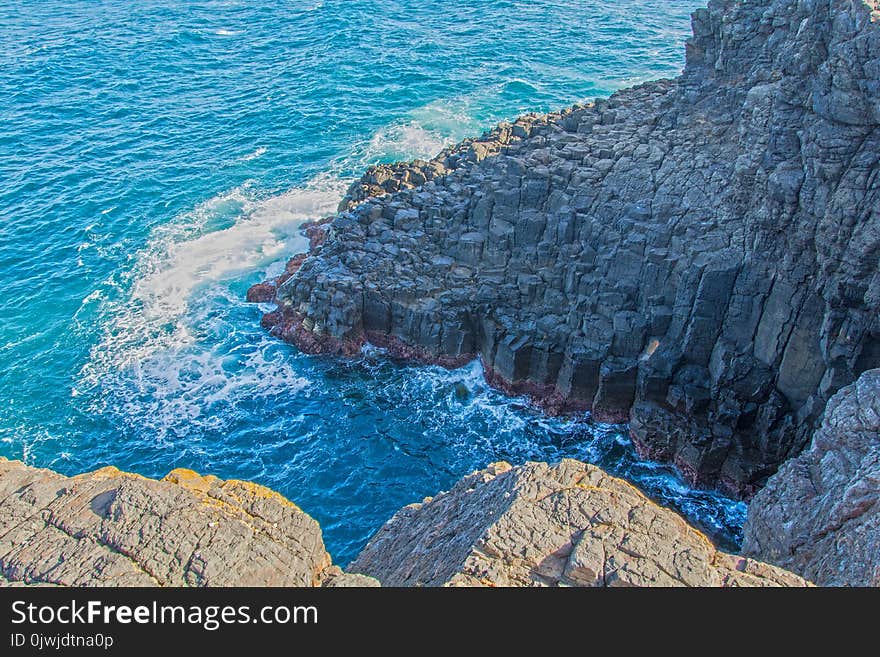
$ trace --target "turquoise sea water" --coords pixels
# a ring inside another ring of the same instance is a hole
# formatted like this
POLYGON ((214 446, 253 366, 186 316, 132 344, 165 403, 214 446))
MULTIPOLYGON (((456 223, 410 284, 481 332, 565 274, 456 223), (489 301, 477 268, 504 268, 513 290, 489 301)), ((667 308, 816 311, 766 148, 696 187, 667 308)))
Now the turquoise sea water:
POLYGON ((281 491, 321 521, 333 557, 344 565, 394 510, 450 486, 461 475, 496 460, 554 459, 567 455, 597 462, 685 513, 729 547, 737 543, 745 505, 684 486, 668 468, 636 460, 620 428, 544 418, 523 402, 487 390, 476 363, 457 371, 401 367, 372 352, 355 362, 308 357, 267 337, 259 328, 260 309, 242 302, 246 287, 278 271, 287 257, 305 246, 296 229, 299 222, 331 213, 347 185, 369 163, 431 155, 445 145, 526 111, 563 107, 645 79, 673 76, 681 69, 690 13, 703 0, 597 1, 436 0, 431 2, 303 1, 288 2, 79 0, 3 2, 0 8, 0 454, 72 474, 109 463, 153 477, 178 467, 257 481, 281 491))

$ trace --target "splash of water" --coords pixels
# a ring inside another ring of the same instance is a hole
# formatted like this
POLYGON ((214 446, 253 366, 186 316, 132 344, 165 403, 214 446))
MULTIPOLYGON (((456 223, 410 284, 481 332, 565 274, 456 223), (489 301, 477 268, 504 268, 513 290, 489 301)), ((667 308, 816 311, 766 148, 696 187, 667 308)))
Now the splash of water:
POLYGON ((403 158, 430 157, 452 139, 420 125, 413 117, 391 123, 376 132, 371 139, 303 185, 278 195, 262 198, 256 183, 250 182, 213 197, 174 220, 155 229, 123 282, 106 282, 130 290, 119 301, 105 302, 99 289, 83 299, 83 308, 94 302, 103 303, 100 314, 108 318, 101 340, 94 345, 72 394, 93 393, 92 413, 112 413, 126 423, 153 431, 157 439, 220 429, 230 424, 237 399, 296 393, 310 382, 270 353, 275 341, 263 337, 238 346, 231 335, 244 329, 226 320, 219 310, 243 307, 242 293, 234 283, 258 270, 266 277, 293 254, 307 250, 307 240, 298 231, 303 222, 332 215, 350 182, 339 171, 398 155, 403 158))
MULTIPOLYGON (((103 338, 92 350, 90 363, 102 371, 138 365, 157 351, 190 346, 194 340, 192 321, 187 316, 194 293, 203 285, 231 280, 241 273, 257 269, 286 256, 304 250, 308 243, 297 230, 304 221, 332 213, 345 187, 344 182, 322 176, 314 179, 301 188, 261 201, 252 185, 242 186, 212 198, 177 220, 156 229, 146 248, 140 253, 130 274, 131 290, 130 297, 110 310, 111 318, 103 338)), ((87 376, 95 376, 90 367, 85 372, 87 376)))

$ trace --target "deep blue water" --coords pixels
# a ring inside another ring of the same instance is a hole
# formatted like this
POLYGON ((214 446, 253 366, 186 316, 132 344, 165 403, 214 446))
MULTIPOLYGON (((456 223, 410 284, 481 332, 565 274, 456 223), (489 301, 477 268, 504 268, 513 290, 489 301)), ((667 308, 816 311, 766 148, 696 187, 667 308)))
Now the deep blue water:
POLYGON ((394 510, 450 486, 459 476, 497 460, 551 460, 567 455, 597 462, 681 510, 729 546, 737 542, 745 505, 684 486, 668 468, 636 460, 626 439, 616 428, 544 418, 521 400, 509 400, 485 387, 477 363, 457 371, 401 367, 370 353, 357 362, 308 357, 265 336, 258 324, 260 310, 241 301, 248 286, 272 273, 303 244, 295 229, 301 221, 331 213, 348 182, 369 163, 432 155, 442 146, 525 111, 546 110, 603 95, 637 81, 674 75, 681 69, 690 13, 703 0, 598 1, 435 0, 431 2, 308 1, 274 2, 131 0, 20 1, 0 5, 0 454, 73 474, 109 463, 155 477, 177 467, 258 481, 281 491, 321 521, 332 556, 344 565, 394 510))

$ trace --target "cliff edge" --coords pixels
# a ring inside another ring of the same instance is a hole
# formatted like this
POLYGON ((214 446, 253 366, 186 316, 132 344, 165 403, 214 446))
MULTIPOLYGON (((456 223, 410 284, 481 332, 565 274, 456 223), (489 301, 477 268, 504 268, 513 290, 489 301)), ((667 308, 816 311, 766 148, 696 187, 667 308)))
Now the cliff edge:
POLYGON ((0 584, 42 584, 75 586, 361 586, 378 584, 369 578, 345 574, 331 563, 317 522, 279 494, 253 483, 199 475, 180 468, 159 481, 109 468, 71 477, 0 458, 0 584))
POLYGON ((829 401, 821 427, 815 434, 808 449, 797 457, 786 462, 752 501, 746 525, 743 552, 787 568, 826 586, 880 586, 880 369, 865 373, 853 384, 842 389, 829 401))
POLYGON ((643 455, 674 462, 691 482, 749 498, 785 460, 804 449, 830 396, 880 362, 880 177, 880 13, 874 0, 714 0, 695 13, 682 76, 626 89, 605 100, 540 117, 528 116, 444 152, 432 161, 374 167, 349 192, 337 217, 315 234, 312 253, 256 299, 277 301, 279 308, 263 317, 266 328, 310 353, 354 354, 368 340, 402 357, 452 366, 480 356, 491 383, 511 393, 528 394, 552 412, 589 411, 598 419, 630 422, 632 437, 643 455))
MULTIPOLYGON (((175 470, 159 482, 110 467, 72 477, 0 458, 0 585, 129 586, 378 586, 374 577, 346 573, 331 563, 317 522, 284 497, 259 485, 175 470)), ((464 478, 448 493, 441 493, 433 501, 404 508, 379 532, 349 569, 363 569, 389 586, 456 584, 518 586, 542 584, 748 586, 805 584, 798 576, 756 561, 724 554, 676 514, 649 501, 632 486, 584 463, 565 461, 558 465, 530 464, 516 469, 501 463, 464 478)))

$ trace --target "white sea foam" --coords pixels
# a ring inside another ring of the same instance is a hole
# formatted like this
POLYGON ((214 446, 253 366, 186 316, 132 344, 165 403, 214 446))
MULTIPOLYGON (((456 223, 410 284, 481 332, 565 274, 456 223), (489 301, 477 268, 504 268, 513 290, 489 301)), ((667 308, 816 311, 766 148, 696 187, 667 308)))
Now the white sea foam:
POLYGON ((366 152, 372 159, 391 160, 403 160, 409 157, 430 157, 440 152, 448 143, 446 139, 439 132, 427 129, 415 120, 404 123, 394 124, 387 126, 375 134, 367 146, 366 152))
POLYGON ((267 147, 260 146, 252 152, 238 158, 238 162, 246 162, 251 161, 260 157, 267 152, 267 147))
POLYGON ((299 375, 280 354, 273 356, 267 337, 266 343, 259 343, 238 354, 231 355, 222 349, 167 350, 141 362, 129 372, 129 381, 136 381, 137 394, 128 396, 119 395, 114 402, 120 404, 115 410, 137 430, 151 432, 159 441, 175 435, 191 435, 207 430, 225 430, 234 419, 234 413, 230 413, 241 400, 267 398, 283 394, 293 394, 309 386, 309 381, 299 375))
POLYGON ((91 303, 97 301, 101 299, 103 295, 102 290, 98 289, 93 291, 83 298, 81 303, 81 307, 86 306, 91 303))
POLYGON ((265 200, 257 200, 252 185, 245 185, 212 198, 181 219, 156 230, 146 249, 141 253, 133 270, 131 298, 124 311, 113 321, 110 333, 142 347, 125 354, 132 359, 140 359, 158 347, 181 346, 191 340, 185 316, 194 292, 202 284, 222 281, 246 271, 251 271, 287 255, 304 250, 307 241, 297 231, 302 222, 325 216, 333 211, 344 188, 344 183, 321 178, 311 181, 305 186, 265 200), (156 340, 157 334, 169 337, 167 329, 172 323, 174 339, 156 340), (213 227, 229 222, 229 226, 218 229, 213 227))
POLYGON ((57 437, 52 435, 47 429, 23 424, 18 424, 4 430, 0 436, 0 442, 10 445, 13 453, 18 453, 17 458, 29 465, 36 465, 36 453, 41 443, 57 441, 57 437))
MULTIPOLYGON (((274 348, 277 343, 268 338, 237 340, 236 331, 260 332, 256 324, 243 328, 226 319, 230 310, 242 304, 241 290, 233 291, 229 286, 250 271, 274 271, 290 256, 308 247, 298 228, 304 221, 332 215, 349 182, 334 171, 355 169, 377 159, 430 157, 453 139, 443 126, 444 110, 427 107, 419 111, 422 119, 429 122, 432 116, 443 130, 429 129, 413 118, 391 123, 328 170, 302 186, 273 197, 261 198, 256 183, 250 182, 213 197, 183 215, 155 229, 146 247, 133 258, 133 266, 125 275, 108 280, 106 287, 122 291, 122 301, 106 301, 95 292, 83 300, 84 309, 97 301, 101 305, 99 315, 106 317, 103 338, 95 346, 75 388, 77 395, 91 390, 96 412, 111 412, 142 430, 151 430, 158 438, 199 429, 219 429, 232 419, 216 406, 300 390, 309 385, 274 348)), ((252 159, 266 152, 263 146, 246 157, 252 159)))
MULTIPOLYGON (((259 345, 250 344, 231 357, 225 344, 199 341, 205 335, 226 335, 236 329, 225 324, 224 310, 243 302, 227 285, 244 272, 257 270, 308 247, 298 230, 302 222, 332 213, 345 187, 345 182, 331 176, 319 176, 300 188, 266 199, 259 199, 254 185, 244 185, 212 198, 176 220, 155 230, 145 249, 139 253, 128 276, 130 293, 123 301, 105 307, 109 316, 102 339, 94 346, 78 387, 97 391, 96 404, 102 412, 112 403, 123 417, 153 431, 160 437, 189 423, 205 429, 223 421, 223 417, 206 415, 205 408, 222 401, 233 403, 237 396, 257 397, 301 389, 309 383, 279 362, 270 360, 259 345)), ((83 303, 95 301, 92 294, 83 303)))
POLYGON ((451 99, 438 100, 412 110, 408 115, 390 123, 380 129, 364 144, 356 149, 351 159, 357 164, 366 164, 378 161, 401 160, 408 160, 416 158, 429 158, 438 154, 442 149, 455 143, 469 135, 479 132, 479 126, 471 114, 471 99, 465 95, 451 99))
MULTIPOLYGON (((235 191, 229 200, 240 209, 241 215, 230 227, 212 232, 203 232, 193 239, 178 241, 171 235, 160 236, 153 249, 149 249, 133 288, 132 300, 140 304, 144 317, 165 321, 179 317, 186 309, 191 294, 201 282, 222 280, 232 274, 253 269, 267 262, 304 249, 305 241, 297 232, 298 226, 307 219, 320 217, 332 211, 339 195, 336 191, 306 188, 257 203, 235 191)), ((223 212, 221 202, 215 202, 213 210, 223 212)))

